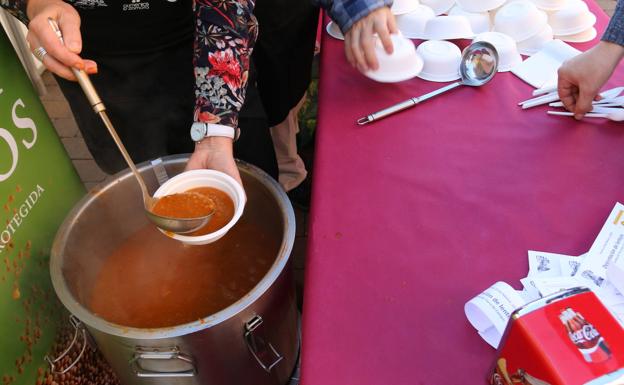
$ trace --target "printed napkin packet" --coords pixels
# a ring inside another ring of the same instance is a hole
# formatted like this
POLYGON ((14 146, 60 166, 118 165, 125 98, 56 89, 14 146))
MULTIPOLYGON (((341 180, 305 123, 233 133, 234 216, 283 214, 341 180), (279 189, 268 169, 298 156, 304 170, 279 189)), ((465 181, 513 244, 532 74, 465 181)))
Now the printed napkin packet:
POLYGON ((561 254, 528 250, 528 276, 521 279, 523 290, 516 290, 506 283, 498 282, 466 303, 464 309, 468 320, 486 342, 495 348, 499 347, 504 331, 512 313, 523 306, 572 288, 585 287, 589 289, 617 321, 624 328, 624 205, 618 202, 611 212, 588 252, 579 256, 572 256, 561 254))

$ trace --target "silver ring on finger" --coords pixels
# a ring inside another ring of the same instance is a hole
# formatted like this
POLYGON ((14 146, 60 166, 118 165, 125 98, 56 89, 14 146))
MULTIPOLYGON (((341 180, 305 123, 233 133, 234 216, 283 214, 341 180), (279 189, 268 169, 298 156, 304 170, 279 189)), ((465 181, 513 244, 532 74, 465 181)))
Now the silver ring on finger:
POLYGON ((33 51, 33 55, 40 61, 43 62, 43 60, 47 52, 44 48, 40 46, 33 51))

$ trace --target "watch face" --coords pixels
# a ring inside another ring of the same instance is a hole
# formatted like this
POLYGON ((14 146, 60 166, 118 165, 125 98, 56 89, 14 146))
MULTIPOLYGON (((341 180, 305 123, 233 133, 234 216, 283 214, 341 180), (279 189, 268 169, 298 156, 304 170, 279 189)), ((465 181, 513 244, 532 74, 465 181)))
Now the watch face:
POLYGON ((206 132, 206 125, 203 123, 193 123, 191 128, 190 133, 192 140, 197 142, 205 138, 206 132))

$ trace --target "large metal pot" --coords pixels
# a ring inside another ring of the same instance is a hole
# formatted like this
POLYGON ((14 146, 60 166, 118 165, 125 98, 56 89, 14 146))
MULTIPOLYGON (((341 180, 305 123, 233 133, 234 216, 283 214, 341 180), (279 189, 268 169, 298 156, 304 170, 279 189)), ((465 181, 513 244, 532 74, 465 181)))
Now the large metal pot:
MULTIPOLYGON (((126 237, 146 225, 139 187, 131 173, 122 171, 111 181, 96 188, 77 204, 60 228, 53 244, 50 266, 53 286, 62 303, 87 329, 123 384, 197 384, 208 385, 285 384, 295 366, 298 349, 297 326, 297 313, 290 256, 295 234, 295 224, 293 211, 286 195, 275 181, 256 167, 240 162, 239 167, 248 199, 243 217, 261 223, 268 235, 281 240, 279 250, 269 271, 249 293, 230 306, 214 314, 207 314, 203 319, 178 326, 155 329, 142 329, 113 324, 92 313, 86 305, 93 283, 104 260, 126 237)), ((188 158, 181 156, 163 158, 163 164, 170 177, 182 171, 188 158)), ((138 167, 153 192, 158 184, 152 165, 145 163, 138 167)))

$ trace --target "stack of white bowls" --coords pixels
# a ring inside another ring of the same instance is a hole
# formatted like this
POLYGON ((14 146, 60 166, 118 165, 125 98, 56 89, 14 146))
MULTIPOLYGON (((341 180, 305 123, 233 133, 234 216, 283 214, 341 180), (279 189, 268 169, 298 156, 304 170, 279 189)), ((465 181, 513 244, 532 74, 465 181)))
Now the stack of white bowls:
POLYGON ((449 40, 470 38, 474 36, 470 22, 465 16, 459 15, 455 15, 453 16, 437 16, 428 20, 425 26, 424 34, 424 38, 428 40, 449 40))
POLYGON ((485 11, 481 12, 471 12, 467 11, 459 5, 455 5, 449 12, 449 16, 462 16, 466 18, 469 22, 472 30, 474 34, 478 34, 492 30, 492 22, 490 17, 489 12, 485 11))
MULTIPOLYGON (((423 66, 420 77, 430 81, 448 81, 458 78, 458 72, 449 71, 452 61, 459 69, 458 56, 459 48, 453 44, 443 40, 466 39, 491 42, 497 49, 499 54, 499 71, 509 71, 516 65, 522 62, 521 54, 529 56, 539 52, 545 44, 555 38, 569 42, 585 42, 596 38, 595 23, 596 19, 583 0, 394 0, 391 10, 396 17, 398 28, 405 38, 426 40, 417 51, 420 63, 409 54, 404 57, 411 59, 413 65, 423 66), (442 70, 435 70, 437 64, 442 70)), ((416 71, 404 70, 396 76, 389 75, 391 70, 369 76, 381 81, 395 81, 413 76, 416 71)), ((326 26, 328 33, 337 38, 344 38, 335 24, 326 26)), ((380 62, 388 69, 393 67, 386 65, 399 57, 384 57, 385 53, 382 49, 380 62)))
POLYGON ((455 0, 420 0, 422 4, 431 8, 432 8, 436 16, 438 16, 447 13, 455 4, 455 0))
POLYGON ((596 30, 594 26, 596 22, 596 16, 590 12, 586 3, 581 0, 568 0, 562 7, 549 13, 548 18, 548 22, 552 27, 555 38, 569 42, 583 42, 591 40, 595 38, 597 34, 596 30))
POLYGON ((520 64, 522 61, 522 57, 518 51, 516 43, 510 36, 500 32, 491 31, 493 32, 485 32, 478 35, 473 39, 473 42, 482 41, 489 42, 496 48, 499 57, 498 72, 506 72, 511 70, 516 65, 520 64))
POLYGON ((505 34, 511 37, 516 43, 520 52, 526 55, 530 55, 540 50, 545 42, 552 40, 553 36, 552 31, 548 25, 548 17, 545 11, 540 10, 532 1, 526 0, 518 0, 506 4, 496 11, 494 22, 494 30, 505 34))
POLYGON ((418 4, 414 10, 410 12, 396 16, 397 26, 403 35, 412 39, 423 39, 425 35, 425 26, 429 20, 435 18, 435 13, 430 7, 420 4, 418 4))
POLYGON ((412 12, 417 8, 419 4, 419 0, 394 0, 391 8, 391 12, 395 15, 401 15, 406 14, 412 12))

